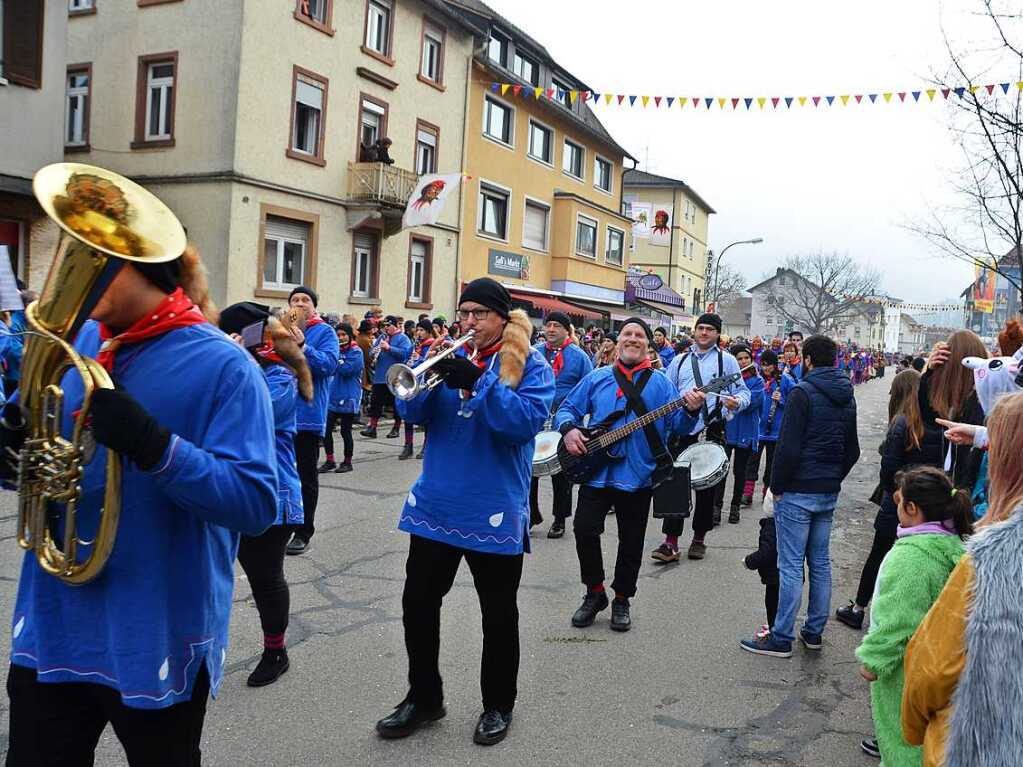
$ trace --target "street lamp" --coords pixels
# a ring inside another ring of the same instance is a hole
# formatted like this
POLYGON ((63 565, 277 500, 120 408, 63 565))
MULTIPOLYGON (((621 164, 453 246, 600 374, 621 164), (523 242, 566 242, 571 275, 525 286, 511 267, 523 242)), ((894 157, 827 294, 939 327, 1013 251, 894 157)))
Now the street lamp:
POLYGON ((715 266, 714 287, 714 296, 715 310, 719 311, 718 302, 719 274, 720 270, 720 263, 728 249, 735 245, 748 244, 759 244, 764 241, 762 237, 758 237, 751 239, 738 241, 731 243, 724 248, 718 258, 715 266))

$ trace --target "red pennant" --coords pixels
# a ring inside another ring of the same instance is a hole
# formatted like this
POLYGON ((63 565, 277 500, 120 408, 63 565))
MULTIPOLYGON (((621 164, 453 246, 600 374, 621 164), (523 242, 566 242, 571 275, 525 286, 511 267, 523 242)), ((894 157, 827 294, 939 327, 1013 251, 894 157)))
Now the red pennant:
POLYGON ((548 98, 552 100, 554 96, 555 90, 552 88, 546 90, 546 94, 548 98))
POLYGON ((583 102, 585 102, 589 99, 590 93, 589 91, 582 91, 580 94, 582 97, 583 102))
POLYGON ((617 98, 618 104, 620 105, 622 104, 624 99, 625 99, 625 95, 618 95, 617 98))
POLYGON ((739 98, 731 98, 731 103, 733 107, 733 109, 736 108, 736 107, 740 100, 739 98))
POLYGON ((854 97, 857 103, 860 103, 862 99, 862 94, 858 94, 854 96, 854 97))
POLYGON ((778 102, 779 104, 780 98, 778 97, 772 97, 771 100, 773 108, 777 108, 778 102))
POLYGON ((815 96, 811 98, 815 106, 819 105, 820 98, 819 96, 815 96))
POLYGON ((906 96, 906 92, 900 92, 897 94, 900 100, 901 101, 905 101, 904 100, 906 96))
POLYGON ((692 97, 691 100, 695 109, 699 107, 699 97, 692 97))
POLYGON ((661 98, 663 97, 657 96, 654 97, 655 103, 655 104, 658 108, 660 106, 661 98))
POLYGON ((995 85, 991 84, 986 86, 985 85, 988 94, 991 95, 995 86, 995 85))
POLYGON ((941 89, 942 94, 945 99, 947 99, 951 91, 951 89, 941 89))
POLYGON ((517 97, 520 95, 523 86, 519 85, 513 85, 512 88, 513 95, 517 97))

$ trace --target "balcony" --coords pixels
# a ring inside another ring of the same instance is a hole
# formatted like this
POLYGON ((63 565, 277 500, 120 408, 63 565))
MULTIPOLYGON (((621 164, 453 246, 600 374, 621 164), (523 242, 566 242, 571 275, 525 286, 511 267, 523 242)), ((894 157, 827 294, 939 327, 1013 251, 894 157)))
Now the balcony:
POLYGON ((358 202, 368 202, 399 206, 404 209, 418 182, 418 176, 414 173, 396 166, 378 162, 349 162, 347 181, 347 199, 358 202))

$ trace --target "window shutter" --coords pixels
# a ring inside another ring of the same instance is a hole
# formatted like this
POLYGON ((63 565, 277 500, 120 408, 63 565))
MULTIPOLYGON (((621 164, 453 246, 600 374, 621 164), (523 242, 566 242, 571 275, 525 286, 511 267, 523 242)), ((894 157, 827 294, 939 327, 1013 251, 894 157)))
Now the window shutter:
POLYGON ((524 238, 525 244, 538 249, 545 249, 547 209, 530 204, 525 205, 524 238))
POLYGON ((300 241, 307 244, 308 239, 309 227, 307 223, 272 216, 268 216, 266 220, 265 229, 265 237, 275 239, 287 239, 300 241))
POLYGON ((360 234, 356 234, 354 237, 354 245, 356 249, 365 250, 372 252, 374 252, 376 243, 375 239, 372 235, 360 234))
POLYGON ((9 0, 4 3, 3 34, 3 74, 10 82, 33 88, 40 88, 42 83, 42 64, 44 3, 40 0, 9 0))

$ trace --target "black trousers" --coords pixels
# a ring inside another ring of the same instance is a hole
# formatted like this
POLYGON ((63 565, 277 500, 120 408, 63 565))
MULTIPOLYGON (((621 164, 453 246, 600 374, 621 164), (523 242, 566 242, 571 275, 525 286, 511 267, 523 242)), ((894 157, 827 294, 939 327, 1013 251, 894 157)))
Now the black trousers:
POLYGON ((190 701, 157 710, 130 708, 123 703, 119 692, 106 686, 92 683, 39 683, 35 670, 11 664, 7 680, 7 691, 10 702, 7 767, 92 767, 97 743, 105 727, 110 724, 124 749, 130 767, 199 767, 201 763, 200 743, 210 686, 205 664, 199 671, 190 701))
POLYGON ((283 634, 287 630, 290 605, 290 593, 284 573, 285 550, 292 531, 285 525, 274 525, 258 536, 241 535, 238 559, 250 583, 253 597, 256 604, 264 634, 273 635, 283 634))
POLYGON ((758 451, 750 457, 750 461, 747 465, 746 480, 755 482, 758 478, 761 455, 766 455, 766 461, 762 481, 764 488, 769 488, 775 450, 777 443, 776 441, 760 441, 758 451))
POLYGON ((881 563, 884 557, 893 546, 896 540, 896 534, 875 530, 872 546, 862 570, 855 603, 861 607, 867 607, 872 599, 876 581, 881 563))
MULTIPOLYGON (((374 383, 372 386, 372 394, 369 412, 369 417, 379 419, 383 414, 385 406, 389 406, 393 408, 395 404, 394 396, 386 384, 380 384, 374 383)), ((396 427, 402 423, 395 410, 395 423, 396 427)))
MULTIPOLYGON (((731 465, 733 480, 733 489, 730 506, 737 509, 740 505, 744 487, 747 478, 747 472, 749 460, 752 453, 752 449, 729 445, 725 446, 726 453, 731 461, 731 465)), ((723 506, 726 480, 716 486, 715 506, 723 506)))
POLYGON ((779 595, 779 583, 765 584, 765 604, 767 619, 767 625, 770 627, 774 625, 778 607, 779 595))
POLYGON ((407 700, 430 707, 443 701, 443 688, 438 661, 440 638, 440 612, 443 599, 450 589, 463 556, 469 567, 481 607, 483 639, 480 680, 483 709, 512 712, 517 694, 517 675, 520 655, 518 623, 517 592, 521 578, 523 555, 506 555, 480 552, 453 546, 411 534, 402 602, 405 640, 409 663, 407 700))
POLYGON ((326 456, 334 456, 334 449, 333 432, 339 424, 344 450, 344 461, 350 462, 354 452, 354 443, 352 429, 356 414, 350 413, 340 413, 328 410, 325 434, 322 440, 326 456))
MULTIPOLYGON (((713 509, 716 501, 717 485, 693 492, 695 499, 692 526, 694 535, 701 537, 713 528, 713 509)), ((665 518, 662 523, 662 532, 666 535, 680 536, 684 529, 684 518, 665 518)), ((692 435, 680 440, 672 446, 672 454, 677 456, 680 452, 698 441, 698 435, 692 435)), ((725 483, 725 477, 720 481, 725 483)))
MULTIPOLYGON (((572 515, 572 485, 562 473, 551 475, 553 494, 552 514, 556 520, 564 520, 572 515)), ((538 498, 539 478, 535 477, 531 480, 530 495, 531 524, 538 524, 543 518, 539 510, 538 498)))
POLYGON ((296 534, 307 540, 311 539, 315 531, 314 522, 319 490, 319 475, 317 471, 317 464, 319 449, 320 435, 313 431, 298 431, 295 436, 294 441, 296 456, 296 465, 301 485, 304 516, 304 524, 296 527, 296 534))
POLYGON ((614 507, 619 539, 614 577, 611 586, 617 596, 628 598, 634 597, 643 554, 644 540, 652 496, 650 489, 629 492, 611 488, 597 488, 581 485, 574 524, 574 533, 583 584, 590 588, 603 584, 605 577, 600 539, 604 531, 606 517, 610 509, 614 507))

